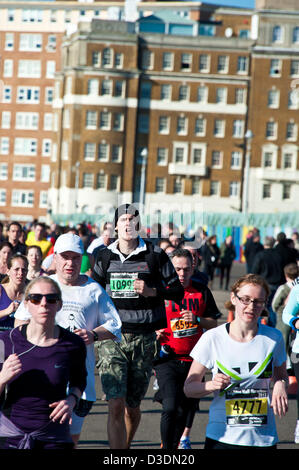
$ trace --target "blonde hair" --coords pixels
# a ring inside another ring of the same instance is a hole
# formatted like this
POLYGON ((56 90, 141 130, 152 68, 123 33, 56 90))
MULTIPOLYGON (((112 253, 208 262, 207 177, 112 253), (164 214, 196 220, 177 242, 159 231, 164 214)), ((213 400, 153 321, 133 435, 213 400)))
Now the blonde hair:
POLYGON ((47 283, 53 286, 56 291, 57 294, 59 294, 61 300, 62 295, 61 290, 59 286, 56 281, 55 282, 52 278, 44 276, 40 276, 32 280, 26 287, 24 295, 24 299, 27 300, 28 294, 30 294, 30 292, 33 286, 37 283, 42 282, 47 283))

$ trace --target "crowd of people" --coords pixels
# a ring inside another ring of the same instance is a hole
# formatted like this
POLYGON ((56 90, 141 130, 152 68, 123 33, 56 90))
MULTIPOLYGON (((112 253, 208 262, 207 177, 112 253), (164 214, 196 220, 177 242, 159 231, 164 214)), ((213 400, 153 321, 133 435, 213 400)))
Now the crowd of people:
MULTIPOLYGON (((232 265, 237 255, 232 234, 218 245, 216 234, 209 235, 199 228, 193 239, 186 239, 173 223, 144 230, 138 210, 132 204, 123 204, 116 210, 113 221, 106 221, 99 234, 98 226, 85 223, 72 227, 48 226, 38 221, 26 227, 15 221, 0 226, 0 340, 0 394, 0 438, 5 449, 72 449, 77 448, 84 420, 96 400, 94 370, 98 369, 108 408, 107 433, 110 449, 129 449, 141 419, 141 403, 148 389, 152 373, 156 380, 154 400, 161 403, 161 446, 164 450, 191 449, 190 430, 202 396, 213 393, 205 444, 206 449, 255 447, 272 449, 278 443, 274 415, 283 416, 287 411, 288 377, 293 370, 299 383, 297 321, 299 306, 298 258, 299 238, 296 232, 290 240, 282 231, 276 239, 266 236, 262 244, 258 229, 251 230, 243 247, 247 273, 230 286, 232 265), (215 288, 228 290, 229 301, 226 307, 234 312, 233 321, 217 326, 221 314, 212 293, 215 288), (205 379, 207 371, 212 371, 212 380, 205 379)), ((299 397, 298 393, 298 419, 294 441, 299 443, 299 397)))

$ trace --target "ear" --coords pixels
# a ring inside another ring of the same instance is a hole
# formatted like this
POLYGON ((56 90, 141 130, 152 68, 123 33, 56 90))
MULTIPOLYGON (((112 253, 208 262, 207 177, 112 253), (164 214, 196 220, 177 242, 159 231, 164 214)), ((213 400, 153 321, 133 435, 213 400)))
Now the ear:
POLYGON ((236 298, 233 292, 231 292, 230 297, 230 298, 232 305, 236 306, 234 305, 236 305, 236 298))

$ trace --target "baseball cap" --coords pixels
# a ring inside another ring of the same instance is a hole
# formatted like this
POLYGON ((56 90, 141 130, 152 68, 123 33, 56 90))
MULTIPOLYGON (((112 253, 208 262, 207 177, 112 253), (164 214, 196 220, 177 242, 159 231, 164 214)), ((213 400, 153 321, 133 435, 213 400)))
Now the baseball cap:
POLYGON ((140 216, 139 212, 136 207, 132 204, 123 204, 118 207, 115 212, 113 223, 113 226, 116 227, 117 225, 118 220, 121 215, 128 214, 133 215, 136 219, 136 230, 138 231, 140 227, 140 216))
POLYGON ((72 251, 83 255, 84 251, 84 247, 81 238, 77 235, 70 232, 69 233, 63 234, 58 237, 54 246, 54 253, 60 253, 68 251, 72 251))

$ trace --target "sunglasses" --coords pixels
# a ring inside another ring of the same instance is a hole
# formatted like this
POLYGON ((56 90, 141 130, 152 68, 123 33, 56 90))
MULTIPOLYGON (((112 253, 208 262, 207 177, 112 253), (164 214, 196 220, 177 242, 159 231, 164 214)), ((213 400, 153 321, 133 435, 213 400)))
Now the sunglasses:
POLYGON ((42 294, 36 293, 28 294, 28 295, 26 299, 27 300, 36 305, 39 305, 41 302, 43 297, 45 297, 47 303, 51 304, 55 304, 57 302, 61 300, 61 299, 60 295, 56 293, 42 294))

